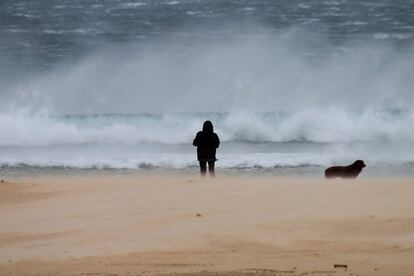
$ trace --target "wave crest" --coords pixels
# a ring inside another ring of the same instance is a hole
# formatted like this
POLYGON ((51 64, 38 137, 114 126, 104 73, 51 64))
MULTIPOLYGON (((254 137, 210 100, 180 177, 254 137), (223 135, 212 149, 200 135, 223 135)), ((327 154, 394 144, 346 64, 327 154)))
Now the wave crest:
POLYGON ((221 113, 193 113, 154 115, 148 114, 116 115, 79 115, 55 117, 45 116, 0 115, 0 146, 41 146, 67 144, 122 144, 131 145, 145 143, 174 144, 187 144, 191 142, 195 134, 201 127, 204 120, 208 119, 213 121, 216 131, 223 142, 239 141, 259 143, 264 142, 320 142, 324 143, 355 142, 414 141, 414 113, 410 111, 387 111, 369 110, 361 112, 352 112, 336 108, 329 108, 325 110, 310 109, 296 112, 273 112, 255 113, 243 112, 221 113))

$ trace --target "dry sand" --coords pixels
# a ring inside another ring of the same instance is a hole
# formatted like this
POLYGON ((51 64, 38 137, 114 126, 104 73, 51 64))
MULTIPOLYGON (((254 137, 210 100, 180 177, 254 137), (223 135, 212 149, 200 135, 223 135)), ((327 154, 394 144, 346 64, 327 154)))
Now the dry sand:
POLYGON ((361 179, 354 181, 327 181, 315 178, 221 177, 214 179, 201 179, 197 176, 154 176, 131 175, 127 176, 84 176, 48 177, 10 180, 6 183, 0 183, 0 275, 152 275, 156 274, 253 275, 414 275, 414 184, 412 179, 361 179), (348 267, 334 267, 335 263, 348 267))

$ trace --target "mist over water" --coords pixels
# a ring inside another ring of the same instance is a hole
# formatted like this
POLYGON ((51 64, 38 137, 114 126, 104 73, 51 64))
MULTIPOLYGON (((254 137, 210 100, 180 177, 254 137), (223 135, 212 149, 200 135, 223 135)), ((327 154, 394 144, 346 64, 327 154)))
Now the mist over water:
POLYGON ((410 1, 350 1, 295 1, 272 3, 260 1, 80 1, 45 1, 41 3, 21 0, 1 2, 0 83, 0 129, 5 130, 0 132, 0 164, 5 168, 48 167, 140 169, 155 168, 191 168, 197 165, 192 140, 206 118, 212 120, 223 143, 219 151, 218 167, 238 169, 313 168, 317 172, 331 163, 345 163, 360 159, 377 169, 384 166, 411 169, 414 163, 414 21, 411 16, 414 6, 410 1))
POLYGON ((98 51, 70 63, 56 65, 51 70, 22 79, 7 88, 2 95, 1 107, 3 111, 25 110, 34 112, 45 111, 55 114, 136 113, 195 112, 226 112, 238 110, 259 111, 301 110, 309 108, 332 107, 359 110, 369 107, 388 109, 406 109, 412 107, 414 77, 411 50, 376 45, 371 42, 356 45, 344 46, 340 49, 330 46, 328 41, 316 41, 303 30, 291 29, 283 33, 271 36, 267 30, 259 29, 255 32, 267 37, 256 41, 251 34, 248 39, 233 39, 211 43, 193 45, 188 49, 183 49, 182 45, 173 44, 152 50, 140 50, 128 45, 98 51), (326 49, 321 53, 321 47, 326 49))

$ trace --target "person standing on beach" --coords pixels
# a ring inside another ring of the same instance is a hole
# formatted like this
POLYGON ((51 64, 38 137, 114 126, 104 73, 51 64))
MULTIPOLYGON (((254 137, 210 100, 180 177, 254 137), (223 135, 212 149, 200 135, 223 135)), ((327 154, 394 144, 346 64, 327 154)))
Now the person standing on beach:
POLYGON ((213 125, 211 121, 205 121, 203 125, 203 130, 198 132, 192 144, 197 147, 197 156, 200 166, 200 170, 201 176, 205 176, 207 169, 207 164, 208 162, 209 172, 210 176, 215 176, 214 168, 216 159, 216 150, 219 146, 220 143, 219 138, 213 130, 213 125))

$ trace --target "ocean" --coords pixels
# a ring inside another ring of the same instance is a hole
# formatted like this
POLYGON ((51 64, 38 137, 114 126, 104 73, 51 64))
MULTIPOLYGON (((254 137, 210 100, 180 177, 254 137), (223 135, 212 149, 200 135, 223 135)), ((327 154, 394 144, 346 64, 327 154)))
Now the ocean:
POLYGON ((0 175, 4 177, 29 174, 171 171, 190 174, 199 170, 192 141, 205 120, 211 120, 221 141, 217 154, 217 173, 256 175, 304 175, 323 176, 324 167, 349 163, 362 158, 367 165, 363 176, 414 176, 414 5, 411 0, 319 1, 293 0, 289 1, 161 0, 124 1, 120 0, 6 0, 0 2, 0 175))

